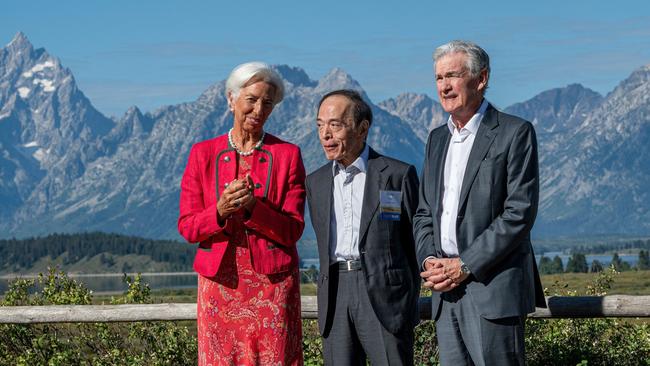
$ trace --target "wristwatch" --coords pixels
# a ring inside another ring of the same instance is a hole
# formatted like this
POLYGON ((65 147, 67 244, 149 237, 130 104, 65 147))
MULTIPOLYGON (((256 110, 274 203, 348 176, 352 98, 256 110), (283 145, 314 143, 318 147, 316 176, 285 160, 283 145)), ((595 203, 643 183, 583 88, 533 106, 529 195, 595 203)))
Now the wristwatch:
POLYGON ((460 271, 461 275, 467 275, 471 274, 471 272, 468 267, 464 262, 463 260, 459 258, 460 264, 460 271))

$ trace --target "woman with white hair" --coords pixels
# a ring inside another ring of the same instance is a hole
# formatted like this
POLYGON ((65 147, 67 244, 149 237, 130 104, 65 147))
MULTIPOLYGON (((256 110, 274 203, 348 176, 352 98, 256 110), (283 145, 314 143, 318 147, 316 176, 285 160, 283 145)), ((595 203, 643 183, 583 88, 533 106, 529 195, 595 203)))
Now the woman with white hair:
POLYGON ((198 273, 197 321, 198 327, 199 365, 303 365, 297 242, 304 228, 305 173, 299 148, 264 132, 264 126, 275 105, 283 99, 284 87, 281 77, 265 63, 252 62, 237 66, 231 73, 226 83, 228 105, 234 117, 233 126, 227 134, 195 144, 192 148, 181 184, 180 211, 178 230, 187 241, 199 244, 193 266, 198 273))

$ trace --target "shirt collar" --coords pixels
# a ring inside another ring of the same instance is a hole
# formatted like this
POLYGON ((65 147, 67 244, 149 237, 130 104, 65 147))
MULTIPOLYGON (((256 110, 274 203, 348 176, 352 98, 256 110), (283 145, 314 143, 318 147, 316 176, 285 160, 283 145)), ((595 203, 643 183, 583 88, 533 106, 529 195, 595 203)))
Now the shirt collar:
POLYGON ((367 167, 369 154, 369 146, 366 142, 364 148, 359 157, 346 168, 342 164, 337 161, 333 161, 332 170, 333 176, 336 176, 340 170, 348 170, 352 167, 355 167, 358 171, 364 173, 367 171, 367 167))
MULTIPOLYGON (((485 112, 489 104, 485 98, 484 98, 478 110, 477 111, 468 122, 461 130, 464 129, 475 135, 477 132, 480 124, 485 114, 485 112)), ((452 136, 456 127, 452 119, 451 114, 448 118, 447 125, 452 136)))

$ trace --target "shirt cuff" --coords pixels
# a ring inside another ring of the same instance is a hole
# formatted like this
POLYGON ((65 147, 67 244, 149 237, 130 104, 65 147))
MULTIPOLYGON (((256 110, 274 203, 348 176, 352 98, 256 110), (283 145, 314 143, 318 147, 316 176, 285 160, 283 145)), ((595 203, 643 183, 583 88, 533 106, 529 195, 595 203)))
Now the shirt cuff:
POLYGON ((422 263, 421 268, 424 270, 426 270, 425 265, 426 261, 430 259, 437 259, 437 257, 433 256, 429 256, 427 257, 426 257, 424 261, 422 263))

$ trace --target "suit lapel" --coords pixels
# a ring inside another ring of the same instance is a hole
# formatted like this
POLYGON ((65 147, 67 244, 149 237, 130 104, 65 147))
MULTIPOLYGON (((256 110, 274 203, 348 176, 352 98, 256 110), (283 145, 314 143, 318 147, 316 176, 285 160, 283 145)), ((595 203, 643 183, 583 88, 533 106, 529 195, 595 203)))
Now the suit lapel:
MULTIPOLYGON (((444 192, 444 177, 445 163, 451 137, 449 130, 445 125, 444 129, 440 129, 439 136, 433 139, 431 143, 435 143, 436 148, 432 151, 431 170, 435 175, 429 178, 435 180, 432 182, 434 187, 432 200, 430 209, 433 217, 433 233, 441 233, 440 224, 440 220, 442 212, 442 200, 444 192)), ((440 241, 440 235, 434 235, 434 245, 437 251, 436 255, 443 256, 440 241)))
POLYGON ((324 166, 318 173, 315 178, 314 194, 312 194, 312 201, 315 208, 323 208, 312 210, 318 215, 314 218, 314 222, 319 224, 313 226, 317 237, 322 239, 326 253, 329 257, 330 228, 331 222, 331 214, 333 195, 333 184, 332 165, 331 163, 324 166))
POLYGON ((442 136, 438 137, 439 143, 436 144, 436 150, 433 155, 435 160, 432 162, 434 165, 431 170, 436 173, 434 185, 435 183, 435 211, 432 211, 437 223, 439 222, 440 213, 442 206, 442 198, 444 191, 444 174, 446 157, 451 139, 451 134, 446 126, 441 131, 442 136))
POLYGON ((380 155, 370 148, 368 160, 368 166, 364 191, 364 195, 359 230, 359 247, 361 248, 365 243, 365 235, 371 221, 375 217, 375 213, 379 205, 379 193, 386 185, 386 179, 381 172, 387 167, 387 165, 380 155))
POLYGON ((461 189, 459 204, 459 211, 463 207, 482 161, 486 155, 497 134, 496 128, 498 125, 497 112, 490 103, 487 109, 484 117, 479 126, 468 160, 461 189))

